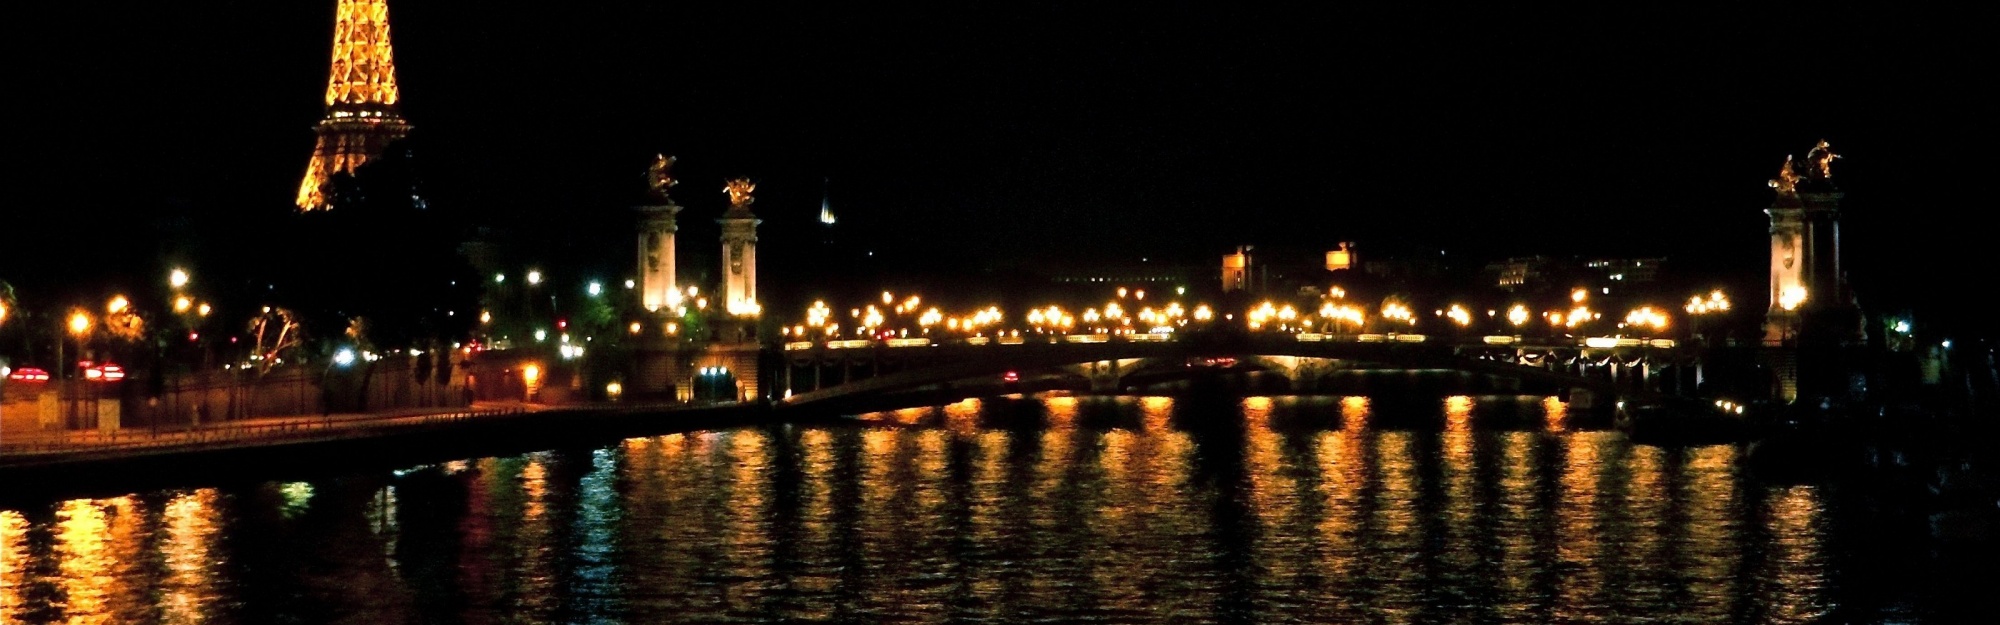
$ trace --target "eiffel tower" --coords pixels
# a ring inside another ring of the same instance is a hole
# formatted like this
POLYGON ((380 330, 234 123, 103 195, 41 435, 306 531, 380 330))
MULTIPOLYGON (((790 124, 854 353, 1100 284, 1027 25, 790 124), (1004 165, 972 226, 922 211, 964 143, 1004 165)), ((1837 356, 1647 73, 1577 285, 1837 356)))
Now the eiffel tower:
POLYGON ((331 67, 325 99, 327 107, 326 117, 316 126, 317 142, 295 202, 302 212, 329 208, 323 187, 336 172, 351 173, 365 161, 380 155, 388 144, 407 135, 411 126, 400 116, 386 0, 338 0, 331 67))

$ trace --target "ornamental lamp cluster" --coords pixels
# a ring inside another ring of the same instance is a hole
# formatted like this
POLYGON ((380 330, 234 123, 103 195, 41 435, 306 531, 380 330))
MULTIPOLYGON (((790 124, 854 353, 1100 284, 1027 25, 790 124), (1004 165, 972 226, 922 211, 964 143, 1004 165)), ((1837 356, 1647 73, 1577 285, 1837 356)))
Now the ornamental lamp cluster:
POLYGON ((1381 313, 1381 318, 1394 322, 1399 322, 1409 325, 1414 326, 1416 322, 1411 310, 1408 306, 1399 302, 1391 301, 1384 304, 1381 313))
POLYGON ((1288 304, 1280 307, 1269 301, 1265 301, 1246 313, 1246 321, 1249 329, 1258 330, 1274 321, 1278 322, 1280 331, 1290 330, 1292 321, 1297 320, 1299 316, 1295 308, 1288 304))
POLYGON ((1656 331, 1665 330, 1669 324, 1668 318, 1661 312, 1657 311, 1651 306, 1643 306, 1629 312, 1625 319, 1624 328, 1650 329, 1656 331))
POLYGON ((1340 304, 1329 302, 1323 304, 1319 311, 1319 316, 1330 324, 1332 330, 1338 330, 1351 325, 1353 329, 1358 330, 1365 324, 1366 318, 1365 314, 1360 307, 1349 304, 1340 304))
POLYGON ((1706 298, 1698 295, 1690 298, 1688 303, 1683 309, 1691 315, 1704 315, 1724 313, 1729 311, 1731 306, 1730 302, 1722 290, 1718 289, 1709 293, 1706 298))
POLYGON ((1448 310, 1440 312, 1441 314, 1459 326, 1464 327, 1470 325, 1471 321, 1471 316, 1468 310, 1458 304, 1451 304, 1448 310))

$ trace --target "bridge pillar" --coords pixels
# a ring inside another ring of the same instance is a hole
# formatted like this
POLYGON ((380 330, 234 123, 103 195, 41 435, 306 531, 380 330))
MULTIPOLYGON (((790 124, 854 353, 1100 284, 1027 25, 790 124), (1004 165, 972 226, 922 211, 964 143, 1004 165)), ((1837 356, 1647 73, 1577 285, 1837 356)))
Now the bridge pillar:
POLYGON ((688 388, 694 354, 687 352, 681 344, 656 336, 642 344, 635 352, 635 368, 633 378, 624 382, 626 397, 633 399, 650 398, 673 399, 685 401, 685 392, 688 388))
POLYGON ((1092 392, 1104 393, 1115 392, 1119 390, 1120 376, 1118 360, 1113 360, 1091 363, 1087 369, 1092 392))
POLYGON ((1760 355, 1764 365, 1773 374, 1771 396, 1781 403, 1788 404, 1795 402, 1799 394, 1799 365, 1797 352, 1789 349, 1775 348, 1764 350, 1760 355))
POLYGON ((1570 388, 1568 395, 1568 409, 1572 411, 1589 411, 1598 409, 1596 393, 1586 388, 1570 388))
POLYGON ((699 382, 694 374, 703 369, 718 368, 726 371, 735 381, 735 392, 731 393, 733 401, 757 401, 763 399, 764 388, 761 368, 761 347, 756 343, 711 344, 699 353, 693 364, 681 377, 687 391, 680 394, 687 400, 693 399, 693 391, 699 382))
POLYGON ((1316 390, 1318 379, 1323 373, 1319 364, 1302 358, 1291 358, 1291 365, 1286 368, 1292 390, 1296 392, 1308 392, 1316 390))

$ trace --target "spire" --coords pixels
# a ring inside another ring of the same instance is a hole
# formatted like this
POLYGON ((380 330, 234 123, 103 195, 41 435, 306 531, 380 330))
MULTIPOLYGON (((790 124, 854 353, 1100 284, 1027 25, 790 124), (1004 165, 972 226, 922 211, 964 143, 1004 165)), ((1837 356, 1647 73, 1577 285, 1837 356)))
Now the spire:
POLYGON ((410 129, 398 112, 399 93, 395 77, 386 0, 337 0, 333 50, 326 94, 327 116, 317 125, 317 143, 295 203, 304 212, 329 207, 324 187, 335 173, 353 173, 361 164, 380 155, 386 145, 406 136, 410 129))
POLYGON ((823 193, 822 204, 819 216, 820 223, 829 226, 835 224, 837 220, 831 208, 829 188, 830 178, 823 181, 823 193))
POLYGON ((330 110, 354 109, 392 112, 399 99, 394 69, 386 0, 339 0, 330 73, 325 101, 330 110))

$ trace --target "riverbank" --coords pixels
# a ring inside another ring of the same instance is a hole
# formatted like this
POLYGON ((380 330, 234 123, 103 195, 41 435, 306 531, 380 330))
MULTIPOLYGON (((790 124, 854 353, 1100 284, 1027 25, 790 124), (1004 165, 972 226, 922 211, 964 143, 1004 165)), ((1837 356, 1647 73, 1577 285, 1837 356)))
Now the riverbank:
POLYGON ((288 421, 237 426, 267 430, 267 436, 228 436, 229 426, 179 434, 167 442, 134 433, 129 439, 143 444, 72 445, 59 451, 0 455, 0 506, 60 498, 100 496, 189 485, 305 478, 371 467, 392 468, 469 457, 511 454, 580 445, 598 445, 635 436, 748 425, 768 420, 770 408, 756 404, 726 404, 705 406, 602 404, 412 415, 340 415, 315 428, 286 430, 288 421))

